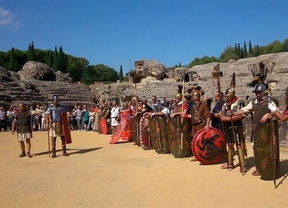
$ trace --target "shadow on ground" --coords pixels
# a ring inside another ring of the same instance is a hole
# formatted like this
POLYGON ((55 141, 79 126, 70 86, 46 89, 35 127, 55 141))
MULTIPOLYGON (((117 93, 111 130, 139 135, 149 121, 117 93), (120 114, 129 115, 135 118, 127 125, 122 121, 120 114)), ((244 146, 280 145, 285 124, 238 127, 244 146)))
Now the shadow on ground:
MULTIPOLYGON (((102 147, 96 147, 96 148, 80 149, 69 149, 68 147, 67 151, 69 151, 69 155, 79 154, 83 154, 98 150, 104 148, 102 147)), ((35 152, 34 156, 39 156, 49 154, 49 152, 47 151, 44 152, 36 153, 35 152)), ((62 149, 58 149, 60 150, 56 150, 56 152, 62 152, 62 149)))

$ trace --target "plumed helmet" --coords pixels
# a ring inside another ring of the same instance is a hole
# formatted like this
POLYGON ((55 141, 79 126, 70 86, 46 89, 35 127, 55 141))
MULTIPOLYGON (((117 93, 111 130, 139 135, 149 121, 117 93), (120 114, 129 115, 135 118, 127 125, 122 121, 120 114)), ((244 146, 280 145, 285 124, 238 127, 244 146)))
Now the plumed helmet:
POLYGON ((228 88, 225 92, 226 101, 228 102, 232 101, 232 100, 235 96, 235 89, 233 88, 228 88))
POLYGON ((183 86, 182 85, 178 85, 178 92, 175 96, 175 99, 180 100, 182 100, 182 94, 183 86))
POLYGON ((262 83, 259 83, 255 85, 253 92, 265 92, 267 89, 266 85, 262 83))

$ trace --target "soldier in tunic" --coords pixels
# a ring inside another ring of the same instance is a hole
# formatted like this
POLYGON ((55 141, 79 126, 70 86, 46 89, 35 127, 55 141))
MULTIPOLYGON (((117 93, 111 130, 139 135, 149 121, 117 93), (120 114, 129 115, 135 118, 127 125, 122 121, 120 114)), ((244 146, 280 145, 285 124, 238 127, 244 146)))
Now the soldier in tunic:
POLYGON ((243 119, 242 115, 238 115, 230 116, 230 111, 236 112, 243 107, 242 104, 235 95, 234 87, 229 87, 225 92, 225 102, 223 106, 223 111, 219 113, 219 117, 224 123, 224 130, 228 148, 227 163, 222 165, 220 169, 234 169, 233 156, 234 158, 234 145, 236 145, 239 160, 240 168, 240 172, 243 173, 247 172, 246 164, 245 159, 245 154, 247 157, 247 152, 245 142, 245 138, 243 132, 243 128, 242 119, 243 119))
POLYGON ((106 101, 102 104, 104 104, 102 109, 102 113, 101 114, 102 118, 106 120, 108 128, 109 129, 108 132, 111 133, 111 118, 110 120, 111 112, 111 107, 109 105, 108 101, 106 101))
POLYGON ((19 157, 23 157, 28 156, 26 157, 32 158, 32 155, 30 154, 31 148, 31 138, 33 138, 32 131, 31 121, 32 115, 36 114, 37 113, 41 114, 43 112, 37 112, 29 110, 26 105, 22 103, 19 103, 19 110, 16 114, 13 121, 12 126, 12 134, 14 134, 16 129, 17 133, 17 138, 20 144, 21 151, 22 151, 19 157), (26 143, 26 154, 25 151, 25 141, 26 143))
MULTIPOLYGON (((235 112, 231 112, 231 115, 242 115, 242 114, 254 112, 252 127, 252 138, 251 138, 253 143, 256 138, 261 138, 261 135, 258 135, 256 131, 255 131, 257 126, 259 123, 264 121, 265 116, 267 116, 267 113, 271 113, 270 109, 268 108, 269 104, 276 106, 276 104, 272 101, 270 102, 268 97, 267 96, 267 86, 263 83, 257 83, 255 87, 253 92, 255 93, 256 97, 257 98, 252 99, 246 106, 235 112)), ((255 151, 257 150, 257 148, 254 143, 253 146, 254 152, 255 164, 258 157, 257 153, 257 151, 255 155, 255 151)), ((256 166, 256 170, 251 174, 254 176, 260 176, 260 174, 256 166)))
POLYGON ((117 101, 113 101, 112 103, 111 114, 110 113, 111 119, 111 132, 113 135, 116 130, 120 122, 120 109, 116 102, 117 101))
MULTIPOLYGON (((192 141, 194 136, 200 129, 204 128, 207 132, 209 130, 210 120, 210 113, 209 108, 205 101, 202 101, 201 98, 201 92, 197 90, 193 90, 191 94, 192 96, 192 100, 194 104, 191 110, 190 109, 190 114, 184 114, 182 115, 186 118, 191 118, 192 122, 191 135, 192 141)), ((190 160, 193 161, 199 161, 194 157, 190 160)))
POLYGON ((61 138, 62 148, 63 152, 63 156, 69 156, 69 155, 66 151, 66 142, 62 128, 62 121, 61 114, 62 112, 66 112, 66 108, 64 106, 60 105, 59 98, 60 97, 56 95, 54 96, 53 97, 53 104, 49 106, 47 110, 47 114, 49 117, 49 125, 50 131, 49 133, 51 138, 52 158, 55 158, 56 156, 56 138, 59 137, 61 138))
POLYGON ((154 112, 150 112, 149 115, 151 118, 156 115, 163 116, 165 116, 167 120, 168 118, 169 120, 170 115, 170 111, 168 107, 168 104, 166 100, 161 100, 160 103, 160 109, 159 107, 160 111, 159 112, 155 112, 153 109, 154 112))

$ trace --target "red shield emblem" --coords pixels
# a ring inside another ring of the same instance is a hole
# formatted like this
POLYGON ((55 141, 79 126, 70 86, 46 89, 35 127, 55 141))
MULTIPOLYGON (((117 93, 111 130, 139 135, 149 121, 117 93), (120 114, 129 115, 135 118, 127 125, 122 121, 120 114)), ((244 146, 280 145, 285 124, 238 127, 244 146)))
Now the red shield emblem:
POLYGON ((203 128, 197 132, 194 136, 191 144, 191 148, 193 152, 193 155, 203 164, 215 164, 218 162, 225 156, 226 152, 226 141, 224 135, 217 129, 213 127, 210 127, 208 131, 207 131, 203 128))

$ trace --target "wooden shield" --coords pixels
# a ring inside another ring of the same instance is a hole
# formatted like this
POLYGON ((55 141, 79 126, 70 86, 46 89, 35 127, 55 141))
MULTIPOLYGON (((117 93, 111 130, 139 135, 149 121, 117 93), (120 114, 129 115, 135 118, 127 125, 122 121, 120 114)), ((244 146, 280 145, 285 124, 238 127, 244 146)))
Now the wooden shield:
POLYGON ((142 115, 143 114, 137 114, 137 116, 133 117, 131 120, 131 127, 132 133, 131 131, 132 136, 132 140, 136 145, 140 146, 139 133, 139 122, 142 115))
POLYGON ((100 122, 100 128, 102 133, 106 135, 107 133, 108 135, 108 125, 106 119, 102 118, 101 117, 99 124, 100 122))
POLYGON ((208 131, 207 131, 203 128, 198 131, 194 136, 191 143, 191 148, 194 156, 203 164, 215 164, 219 162, 226 154, 226 142, 225 137, 222 133, 222 132, 217 129, 213 127, 210 127, 208 131))
POLYGON ((144 150, 148 150, 152 148, 152 144, 149 133, 148 129, 149 129, 148 121, 149 119, 149 115, 143 115, 140 120, 139 123, 139 130, 140 128, 139 135, 140 145, 144 150))
POLYGON ((259 123, 256 128, 254 132, 254 148, 255 166, 257 170, 260 174, 262 179, 269 180, 273 180, 275 175, 276 179, 279 175, 280 170, 279 151, 279 141, 278 122, 276 119, 275 121, 271 121, 265 124, 259 123))
POLYGON ((149 128, 151 140, 153 146, 155 150, 158 154, 165 154, 169 152, 170 152, 170 150, 168 140, 168 124, 166 120, 167 120, 165 116, 161 116, 155 115, 149 122, 149 128))
POLYGON ((115 144, 121 137, 122 133, 125 128, 127 121, 124 117, 123 120, 122 118, 115 132, 112 136, 111 140, 110 140, 109 144, 115 144))
POLYGON ((61 113, 62 127, 63 133, 67 144, 68 144, 72 143, 71 132, 70 134, 69 124, 67 112, 63 112, 61 113))
POLYGON ((181 115, 177 115, 173 117, 175 118, 170 118, 168 122, 168 138, 170 150, 174 157, 177 158, 187 157, 190 156, 191 152, 191 119, 187 118, 183 118, 183 123, 181 124, 181 115))

